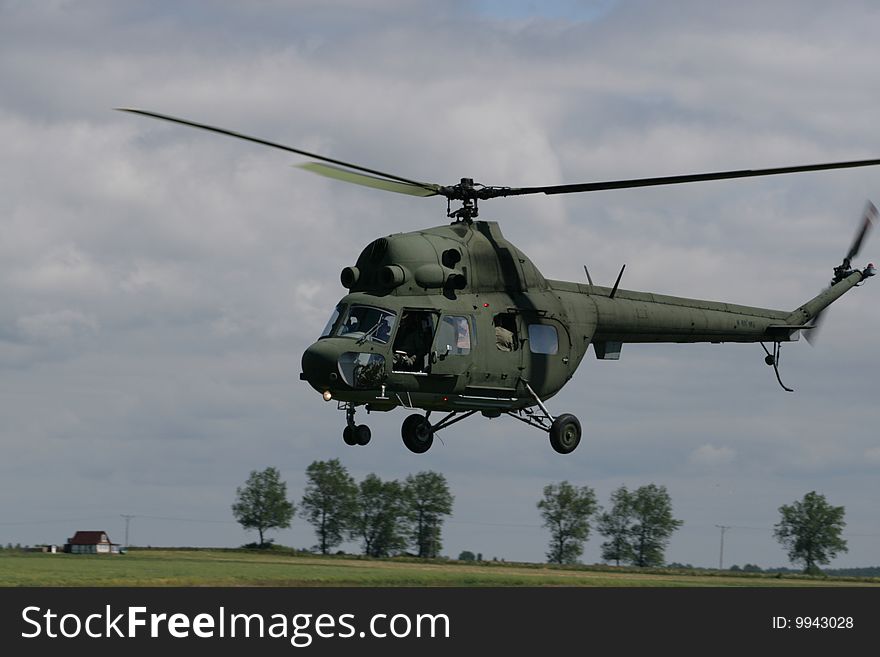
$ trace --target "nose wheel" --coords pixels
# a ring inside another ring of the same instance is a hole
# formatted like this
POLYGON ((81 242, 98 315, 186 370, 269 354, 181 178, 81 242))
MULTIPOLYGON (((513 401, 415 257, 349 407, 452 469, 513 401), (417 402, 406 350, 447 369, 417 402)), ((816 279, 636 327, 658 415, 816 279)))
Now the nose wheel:
POLYGON ((363 446, 367 445, 371 439, 371 429, 366 425, 360 425, 356 424, 354 419, 355 409, 353 405, 346 407, 346 418, 347 424, 343 432, 343 439, 346 444, 350 446, 358 445, 363 446))
POLYGON ((360 445, 363 446, 367 445, 371 439, 371 429, 366 425, 356 425, 352 426, 346 426, 343 432, 343 439, 346 444, 350 446, 360 445))

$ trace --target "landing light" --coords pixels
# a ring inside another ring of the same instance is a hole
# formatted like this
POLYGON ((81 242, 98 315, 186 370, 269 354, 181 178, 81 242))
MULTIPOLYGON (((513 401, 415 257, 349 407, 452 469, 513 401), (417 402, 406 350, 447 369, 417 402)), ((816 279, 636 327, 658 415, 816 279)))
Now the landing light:
POLYGON ((332 398, 332 394, 329 390, 325 390, 322 395, 324 400, 324 401, 329 402, 332 398))

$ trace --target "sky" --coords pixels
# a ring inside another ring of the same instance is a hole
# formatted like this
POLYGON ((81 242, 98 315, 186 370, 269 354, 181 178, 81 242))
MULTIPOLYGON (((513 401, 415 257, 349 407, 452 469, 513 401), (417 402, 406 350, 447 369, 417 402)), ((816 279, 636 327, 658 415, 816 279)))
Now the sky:
MULTIPOLYGON (((256 539, 233 521, 230 506, 250 471, 277 466, 295 503, 301 499, 310 462, 338 458, 358 481, 371 472, 387 480, 430 469, 445 474, 456 502, 443 531, 443 553, 454 557, 464 550, 513 561, 544 561, 549 537, 536 507, 545 485, 562 481, 593 488, 603 505, 618 486, 664 485, 683 524, 668 543, 667 561, 717 567, 724 525, 724 564, 789 565, 772 532, 780 508, 815 490, 846 511, 848 549, 831 567, 880 565, 880 413, 876 400, 880 291, 869 281, 831 307, 814 348, 802 342, 783 345, 781 373, 793 395, 780 389, 759 345, 624 345, 619 362, 587 358, 549 408, 578 415, 585 433, 575 453, 558 456, 542 433, 509 418, 472 418, 444 431, 427 454, 411 454, 399 438, 405 411, 358 416, 374 431, 368 447, 347 447, 340 438, 345 418, 299 378, 301 352, 316 339, 343 290, 338 275, 374 237, 447 223, 443 200, 396 195, 328 180, 291 167, 304 161, 295 155, 114 111, 114 107, 139 107, 224 127, 410 178, 449 184, 467 176, 487 185, 532 186, 880 157, 877 127, 880 8, 873 2, 479 2, 375 1, 147 2, 0 0, 0 543, 62 543, 77 530, 104 530, 123 543, 127 514, 132 545, 238 546, 256 539)), ((624 288, 791 310, 821 291, 850 244, 867 198, 880 202, 880 168, 571 195, 497 199, 480 206, 549 278, 582 281, 585 263, 597 283, 610 284, 625 262, 624 288)), ((317 543, 311 527, 299 517, 290 528, 269 533, 280 543, 305 549, 317 543)), ((592 532, 581 561, 599 562, 602 538, 592 532)), ((875 234, 855 263, 863 266, 880 252, 875 234)))

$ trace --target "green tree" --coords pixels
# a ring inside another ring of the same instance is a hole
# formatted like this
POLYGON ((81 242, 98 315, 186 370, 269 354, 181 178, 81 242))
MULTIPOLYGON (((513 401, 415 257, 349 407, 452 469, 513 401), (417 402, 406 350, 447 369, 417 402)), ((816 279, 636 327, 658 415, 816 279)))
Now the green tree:
POLYGON ((466 550, 460 553, 458 557, 458 561, 475 561, 476 557, 473 552, 466 550))
POLYGON ((279 470, 271 466, 261 471, 252 471, 244 486, 236 488, 236 501, 232 506, 232 511, 235 518, 245 529, 256 529, 259 533, 259 542, 261 546, 265 544, 263 533, 272 528, 289 528, 295 509, 294 504, 288 500, 286 483, 281 480, 279 470))
POLYGON ((611 493, 611 509, 600 514, 597 523, 597 531, 610 540, 601 545, 602 560, 613 561, 619 566, 621 561, 633 561, 632 541, 633 509, 633 495, 624 485, 611 493))
POLYGON ((551 531, 551 540, 547 557, 549 562, 562 564, 567 563, 576 563, 583 550, 583 543, 588 539, 590 527, 589 519, 598 510, 594 490, 586 486, 578 488, 566 481, 556 484, 546 485, 543 490, 543 499, 538 502, 537 506, 544 521, 544 526, 551 531))
POLYGON ((440 537, 443 517, 451 514, 454 498, 450 492, 445 477, 439 473, 428 471, 406 477, 405 490, 409 518, 411 522, 411 539, 416 548, 418 556, 424 558, 433 558, 438 556, 442 547, 440 537))
POLYGON ((671 534, 682 525, 683 521, 673 518, 671 499, 665 487, 650 484, 640 487, 632 493, 632 512, 633 520, 631 544, 632 555, 631 560, 632 564, 640 567, 663 566, 665 549, 671 534))
POLYGON ((358 486, 357 500, 358 504, 357 514, 351 530, 351 535, 362 540, 364 554, 373 557, 386 557, 405 549, 407 543, 405 535, 407 530, 407 506, 402 483, 395 481, 383 482, 377 475, 370 473, 358 486))
POLYGON ((353 479, 337 458, 326 461, 316 461, 309 465, 306 472, 308 482, 300 506, 300 515, 314 526, 319 543, 314 547, 326 555, 333 548, 342 543, 345 533, 350 531, 357 515, 357 487, 353 479))
POLYGON ((792 563, 804 563, 804 573, 819 573, 818 564, 826 564, 840 552, 848 551, 847 542, 840 536, 845 525, 844 518, 845 510, 842 506, 836 507, 829 504, 823 495, 811 491, 804 496, 803 500, 779 507, 781 521, 775 525, 774 535, 785 548, 792 563))

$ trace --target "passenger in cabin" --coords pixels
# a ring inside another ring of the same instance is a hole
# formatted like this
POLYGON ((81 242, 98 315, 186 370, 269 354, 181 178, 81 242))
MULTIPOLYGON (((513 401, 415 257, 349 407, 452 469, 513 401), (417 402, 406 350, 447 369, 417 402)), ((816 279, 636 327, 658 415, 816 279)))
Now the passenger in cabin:
POLYGON ((400 371, 426 371, 426 359, 429 352, 433 332, 431 319, 427 313, 411 312, 404 311, 401 317, 401 321, 394 344, 394 369, 400 371))
POLYGON ((496 346, 499 350, 508 352, 513 351, 515 347, 514 332, 504 326, 504 316, 499 314, 495 316, 493 321, 495 329, 496 342, 496 346))

